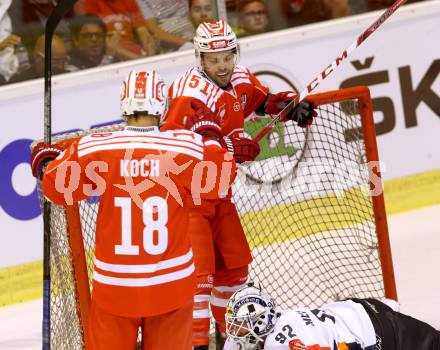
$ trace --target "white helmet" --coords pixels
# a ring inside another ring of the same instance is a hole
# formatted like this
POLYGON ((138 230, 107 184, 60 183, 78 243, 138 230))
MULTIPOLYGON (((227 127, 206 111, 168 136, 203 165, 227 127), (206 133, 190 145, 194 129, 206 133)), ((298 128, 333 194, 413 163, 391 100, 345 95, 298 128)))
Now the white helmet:
POLYGON ((141 71, 137 72, 133 70, 129 73, 127 77, 123 82, 120 89, 120 107, 121 113, 124 117, 135 114, 137 112, 143 112, 152 115, 163 116, 167 102, 167 95, 166 86, 162 78, 158 75, 156 71, 141 71))
POLYGON ((201 23, 198 27, 194 39, 194 43, 196 56, 199 60, 202 53, 207 53, 224 51, 229 50, 234 50, 238 59, 239 49, 236 35, 230 26, 225 21, 221 20, 216 22, 207 22, 201 23))
POLYGON ((273 331, 278 316, 275 309, 276 309, 275 301, 267 294, 254 286, 252 282, 234 293, 228 302, 226 309, 226 334, 232 339, 235 344, 239 345, 240 349, 252 350, 261 349, 264 342, 264 337, 273 331))

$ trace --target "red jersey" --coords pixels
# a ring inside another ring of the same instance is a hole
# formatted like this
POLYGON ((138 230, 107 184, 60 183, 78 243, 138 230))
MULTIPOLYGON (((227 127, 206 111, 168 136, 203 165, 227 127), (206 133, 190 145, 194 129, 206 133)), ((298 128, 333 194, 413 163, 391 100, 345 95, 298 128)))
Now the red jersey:
POLYGON ((43 190, 46 197, 57 204, 68 205, 92 195, 100 195, 100 200, 96 226, 96 241, 94 267, 93 300, 104 310, 112 314, 129 317, 146 317, 165 313, 180 308, 192 299, 195 287, 193 256, 188 236, 188 217, 187 206, 182 206, 192 193, 197 198, 217 199, 227 192, 235 173, 235 164, 231 156, 216 141, 203 141, 200 135, 184 130, 160 132, 157 127, 139 128, 127 127, 122 132, 92 134, 74 142, 61 156, 49 164, 43 176, 43 190), (206 168, 210 168, 210 178, 204 176, 206 168))
POLYGON ((92 14, 100 17, 105 24, 108 32, 119 32, 121 42, 125 45, 131 43, 133 47, 127 47, 127 49, 131 49, 131 51, 140 51, 141 47, 134 49, 136 41, 134 33, 135 29, 141 27, 145 27, 145 21, 136 0, 126 0, 122 1, 116 0, 80 0, 76 6, 76 11, 82 14, 92 14))
POLYGON ((170 106, 168 111, 164 118, 163 130, 178 129, 183 128, 183 120, 187 115, 191 115, 193 111, 190 103, 192 99, 198 99, 205 103, 209 108, 221 118, 221 126, 225 135, 230 136, 242 134, 244 126, 244 119, 254 112, 263 102, 266 99, 269 89, 260 82, 247 68, 240 66, 235 66, 230 83, 225 89, 219 87, 197 68, 193 68, 189 70, 181 77, 177 79, 170 85, 169 92, 170 106))

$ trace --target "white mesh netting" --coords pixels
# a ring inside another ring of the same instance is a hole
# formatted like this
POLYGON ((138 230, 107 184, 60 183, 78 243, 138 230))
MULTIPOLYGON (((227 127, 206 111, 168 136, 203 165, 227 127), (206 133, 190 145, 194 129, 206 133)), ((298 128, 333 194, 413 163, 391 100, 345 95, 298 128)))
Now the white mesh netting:
MULTIPOLYGON (((360 297, 384 297, 384 288, 372 200, 368 194, 370 177, 367 165, 366 149, 357 101, 342 103, 336 102, 319 106, 319 115, 312 127, 304 130, 290 123, 277 125, 270 136, 261 142, 262 151, 258 161, 249 166, 242 167, 234 187, 234 201, 237 207, 254 256, 254 261, 251 268, 251 278, 271 293, 282 308, 302 305, 316 306, 329 301, 353 296, 360 297)), ((64 209, 53 205, 51 219, 52 230, 51 249, 51 335, 52 349, 79 349, 83 346, 74 276, 72 268, 72 253, 69 248, 64 209)), ((92 198, 80 203, 79 211, 89 279, 91 275, 95 228, 98 199, 92 198)), ((246 130, 254 135, 268 119, 247 123, 246 130)), ((54 140, 62 140, 85 135, 91 131, 59 136, 54 140)), ((120 125, 99 129, 105 131, 117 130, 120 125)))

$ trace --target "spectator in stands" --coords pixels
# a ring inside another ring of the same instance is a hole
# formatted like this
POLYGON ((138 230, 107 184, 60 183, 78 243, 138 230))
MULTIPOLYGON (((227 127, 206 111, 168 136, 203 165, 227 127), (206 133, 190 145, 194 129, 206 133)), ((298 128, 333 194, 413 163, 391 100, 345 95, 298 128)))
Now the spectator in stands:
POLYGON ((269 18, 268 11, 266 3, 262 0, 240 0, 237 4, 236 9, 237 13, 238 25, 239 36, 244 36, 261 33, 268 31, 269 22, 269 18))
POLYGON ((218 21, 217 15, 216 6, 214 0, 189 0, 189 17, 195 31, 199 24, 206 22, 218 21))
POLYGON ((232 11, 236 11, 236 6, 237 0, 225 0, 226 8, 226 9, 228 12, 232 11))
MULTIPOLYGON (((43 33, 37 40, 31 56, 31 68, 28 70, 13 76, 10 81, 12 83, 44 77, 45 40, 45 36, 43 33)), ((60 35, 54 34, 52 42, 52 74, 62 74, 73 70, 67 66, 68 57, 66 47, 64 41, 60 35)))
POLYGON ((90 15, 88 16, 78 16, 73 19, 70 26, 71 30, 73 47, 70 56, 70 64, 80 69, 84 69, 94 67, 111 63, 115 61, 115 55, 118 48, 117 47, 116 43, 109 38, 106 46, 106 29, 105 25, 99 17, 90 15))
POLYGON ((12 27, 11 20, 7 13, 7 11, 11 3, 11 0, 6 1, 0 1, 0 85, 4 84, 17 72, 19 64, 14 52, 16 47, 21 43, 21 39, 19 36, 12 34, 12 27))
POLYGON ((100 17, 106 26, 108 39, 116 42, 119 47, 123 49, 117 52, 117 58, 122 61, 153 55, 157 53, 157 49, 155 41, 146 27, 144 19, 140 10, 135 0, 79 0, 75 7, 76 14, 89 15, 94 15, 100 17))
POLYGON ((19 45, 21 41, 20 37, 12 34, 10 34, 5 37, 4 34, 1 21, 0 22, 0 85, 5 84, 18 70, 19 65, 18 60, 14 53, 15 47, 19 45))
POLYGON ((139 6, 145 19, 147 28, 151 32, 155 39, 159 41, 162 52, 166 52, 176 50, 180 48, 184 45, 191 42, 193 35, 193 29, 188 17, 189 9, 187 0, 137 0, 139 6))
POLYGON ((287 20, 290 27, 312 23, 337 18, 344 17, 350 14, 351 10, 348 0, 284 0, 283 7, 283 12, 287 20))
MULTIPOLYGON (((29 52, 32 51, 40 34, 44 32, 45 26, 47 19, 52 12, 58 0, 13 0, 10 8, 9 13, 16 29, 17 29, 17 34, 21 36, 23 44, 25 45, 29 52)), ((68 20, 74 16, 73 9, 66 14, 66 16, 59 23, 56 30, 57 34, 63 38, 67 50, 69 51, 71 47, 70 34, 68 20)))
POLYGON ((239 37, 262 33, 268 31, 269 23, 269 18, 268 14, 267 7, 264 1, 260 0, 241 0, 237 5, 238 24, 238 28, 236 32, 239 37))

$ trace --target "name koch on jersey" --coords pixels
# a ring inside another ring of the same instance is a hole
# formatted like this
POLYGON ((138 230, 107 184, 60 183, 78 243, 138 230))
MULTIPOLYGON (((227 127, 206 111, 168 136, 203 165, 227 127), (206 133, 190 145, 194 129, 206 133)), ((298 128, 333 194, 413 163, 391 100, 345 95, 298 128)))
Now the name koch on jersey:
POLYGON ((156 159, 127 160, 120 160, 120 176, 125 177, 134 177, 138 176, 147 177, 158 177, 160 173, 160 161, 156 159))

